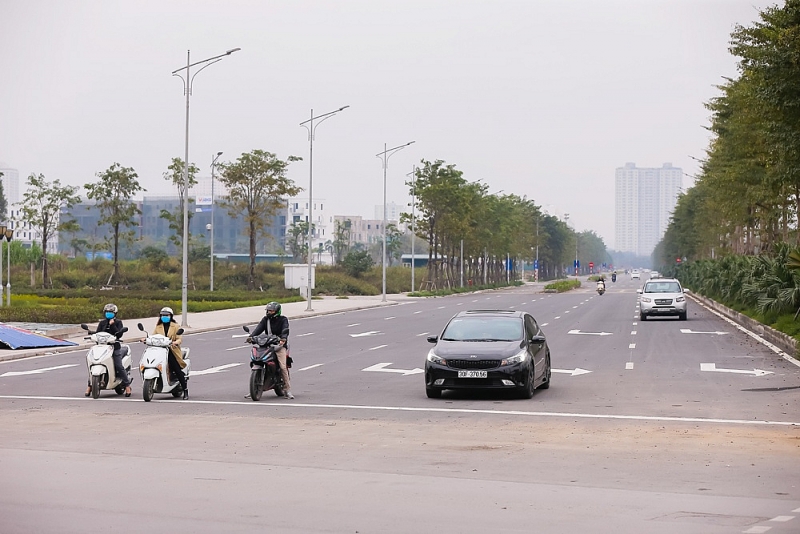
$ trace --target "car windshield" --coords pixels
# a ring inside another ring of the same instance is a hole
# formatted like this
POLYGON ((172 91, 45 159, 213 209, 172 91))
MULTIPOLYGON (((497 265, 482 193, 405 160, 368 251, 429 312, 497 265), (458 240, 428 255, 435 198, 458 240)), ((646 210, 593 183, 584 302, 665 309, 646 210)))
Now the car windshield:
POLYGON ((676 282, 655 282, 646 284, 645 289, 645 293, 681 293, 680 285, 676 282))
POLYGON ((523 339, 523 324, 521 319, 517 317, 460 317, 452 319, 442 335, 442 340, 449 341, 471 341, 475 342, 486 341, 517 341, 523 339))

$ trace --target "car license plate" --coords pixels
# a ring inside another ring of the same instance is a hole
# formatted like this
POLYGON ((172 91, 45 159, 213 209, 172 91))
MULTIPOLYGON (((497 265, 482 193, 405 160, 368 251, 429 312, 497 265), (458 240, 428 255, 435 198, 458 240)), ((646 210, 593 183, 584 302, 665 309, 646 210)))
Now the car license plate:
POLYGON ((487 378, 487 370, 459 370, 458 373, 458 378, 487 378))

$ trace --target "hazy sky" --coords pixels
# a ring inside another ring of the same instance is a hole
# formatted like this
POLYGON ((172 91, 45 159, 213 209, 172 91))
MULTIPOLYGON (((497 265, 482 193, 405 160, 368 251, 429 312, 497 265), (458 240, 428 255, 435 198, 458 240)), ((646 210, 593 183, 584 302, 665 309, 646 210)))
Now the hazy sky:
POLYGON ((170 72, 185 65, 187 48, 195 62, 236 47, 243 49, 196 76, 190 114, 190 159, 208 176, 212 155, 222 150, 225 162, 256 148, 305 158, 291 165, 289 177, 308 188, 308 136, 300 121, 348 104, 350 108, 320 125, 315 135, 313 191, 332 214, 374 216, 374 205, 383 203, 383 169, 375 153, 414 140, 415 144, 389 158, 388 202, 409 203, 406 174, 422 159, 454 163, 468 181, 482 180, 492 191, 527 196, 556 216, 569 213, 578 230, 594 230, 614 247, 614 170, 628 162, 650 168, 669 162, 684 169, 684 187, 690 186, 698 164, 708 143, 708 113, 703 104, 718 93, 714 86, 737 72, 727 47, 734 24, 751 25, 762 8, 776 3, 762 0, 583 0, 475 1, 337 0, 224 1, 0 0, 0 160, 19 170, 21 185, 32 171, 77 186, 97 180, 95 175, 115 162, 135 168, 148 195, 176 194, 162 176, 172 157, 183 157, 185 106, 182 82, 170 72))

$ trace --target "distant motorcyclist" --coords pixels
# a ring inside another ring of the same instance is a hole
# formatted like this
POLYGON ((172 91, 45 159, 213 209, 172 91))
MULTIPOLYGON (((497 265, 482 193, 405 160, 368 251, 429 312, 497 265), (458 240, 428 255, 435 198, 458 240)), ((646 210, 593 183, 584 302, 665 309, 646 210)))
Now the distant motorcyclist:
MULTIPOLYGON (((110 303, 105 305, 103 309, 104 317, 98 324, 96 332, 105 332, 116 336, 117 340, 114 344, 113 354, 112 357, 116 376, 121 378, 125 396, 130 398, 131 392, 131 382, 127 372, 122 363, 122 359, 125 355, 121 346, 119 339, 123 330, 123 322, 117 318, 118 308, 115 304, 110 303)), ((91 383, 89 382, 85 396, 91 396, 91 383)))
POLYGON ((290 379, 287 365, 289 326, 288 318, 281 315, 281 305, 274 301, 267 304, 265 311, 266 313, 254 330, 250 333, 250 337, 254 338, 264 332, 280 337, 280 344, 275 353, 279 363, 285 387, 284 392, 284 397, 288 399, 294 399, 290 386, 290 379))
POLYGON ((611 278, 612 282, 616 282, 616 278, 617 278, 616 272, 613 272, 611 276, 611 278))

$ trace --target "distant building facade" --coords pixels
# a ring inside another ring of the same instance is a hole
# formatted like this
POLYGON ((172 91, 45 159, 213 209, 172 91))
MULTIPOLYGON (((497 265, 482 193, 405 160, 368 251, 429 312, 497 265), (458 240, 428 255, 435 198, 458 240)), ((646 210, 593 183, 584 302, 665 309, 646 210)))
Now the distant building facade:
MULTIPOLYGON (((403 212, 404 206, 391 202, 387 202, 386 207, 386 218, 387 222, 399 222, 401 213, 403 212)), ((374 218, 382 221, 384 217, 383 218, 384 205, 374 205, 374 218)))
POLYGON ((665 233, 682 187, 683 170, 666 163, 660 168, 637 168, 635 163, 626 163, 624 167, 617 168, 615 179, 615 249, 624 252, 628 252, 643 256, 649 256, 665 233))

